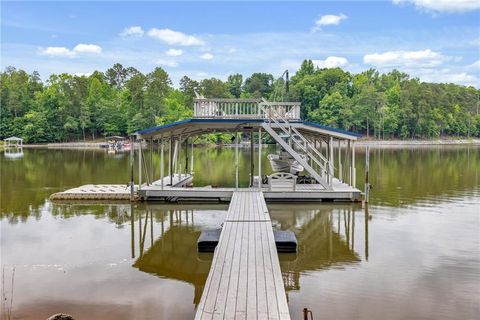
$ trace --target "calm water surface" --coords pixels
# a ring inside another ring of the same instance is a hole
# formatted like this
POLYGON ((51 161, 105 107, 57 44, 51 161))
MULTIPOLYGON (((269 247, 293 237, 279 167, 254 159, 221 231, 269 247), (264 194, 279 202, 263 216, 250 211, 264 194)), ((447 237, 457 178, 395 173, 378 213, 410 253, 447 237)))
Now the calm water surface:
MULTIPOLYGON (((0 155, 1 179, 1 260, 3 275, 3 293, 7 300, 3 305, 3 312, 11 312, 12 319, 43 319, 57 312, 70 313, 78 319, 192 319, 201 295, 213 255, 196 253, 196 242, 201 230, 220 227, 229 205, 195 205, 108 203, 52 203, 47 199, 51 193, 88 183, 126 183, 128 179, 128 155, 109 155, 101 151, 43 150, 24 150, 24 157, 13 160, 0 155)), ((371 151, 371 178, 373 187, 369 209, 351 204, 268 204, 274 227, 295 232, 300 243, 297 255, 279 254, 292 319, 301 319, 303 307, 311 308, 315 319, 480 319, 480 147, 471 147, 376 149, 371 151)), ((234 185, 233 153, 231 149, 196 149, 194 184, 228 186, 234 185)), ((242 153, 240 174, 243 186, 248 182, 248 153, 242 153)), ((364 154, 358 150, 358 181, 362 185, 364 154)), ((158 168, 159 159, 156 154, 153 158, 154 168, 158 168)))

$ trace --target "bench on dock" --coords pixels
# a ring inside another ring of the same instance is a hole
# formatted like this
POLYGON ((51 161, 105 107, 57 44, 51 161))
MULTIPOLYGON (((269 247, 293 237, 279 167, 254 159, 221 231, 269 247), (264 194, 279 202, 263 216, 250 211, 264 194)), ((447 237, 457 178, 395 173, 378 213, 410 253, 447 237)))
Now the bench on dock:
POLYGON ((282 172, 272 173, 269 177, 268 175, 269 190, 272 191, 295 191, 296 189, 296 184, 297 176, 294 175, 289 173, 282 172))
POLYGON ((288 307, 273 231, 269 214, 262 192, 258 191, 236 191, 233 195, 214 255, 211 267, 200 302, 198 306, 195 319, 290 319, 288 307))

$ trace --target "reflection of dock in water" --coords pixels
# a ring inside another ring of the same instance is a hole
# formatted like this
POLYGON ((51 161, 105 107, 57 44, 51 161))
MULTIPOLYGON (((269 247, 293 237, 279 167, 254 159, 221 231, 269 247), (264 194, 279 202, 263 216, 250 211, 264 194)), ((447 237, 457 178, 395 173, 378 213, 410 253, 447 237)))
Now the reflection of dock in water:
MULTIPOLYGON (((194 304, 198 305, 209 272, 213 253, 197 254, 197 240, 201 232, 201 227, 195 224, 193 208, 198 206, 189 205, 175 206, 173 210, 167 210, 173 206, 159 205, 148 206, 146 212, 137 212, 132 216, 136 219, 131 221, 132 251, 132 258, 138 257, 132 266, 142 271, 162 277, 189 283, 194 286, 194 304)), ((218 210, 224 209, 225 205, 211 205, 203 209, 218 210)), ((210 222, 210 227, 220 227, 214 223, 210 222)))
MULTIPOLYGON (((279 255, 285 285, 287 290, 300 290, 299 282, 300 274, 325 269, 343 267, 359 263, 361 259, 360 255, 355 251, 355 211, 360 211, 353 206, 346 208, 331 206, 305 206, 301 210, 293 206, 278 206, 272 205, 269 210, 281 229, 287 228, 293 230, 296 234, 299 247, 298 254, 279 255)), ((365 258, 368 259, 368 219, 366 219, 365 228, 366 232, 365 237, 365 258)))
MULTIPOLYGON (((198 254, 197 249, 197 240, 202 230, 219 227, 223 217, 216 221, 202 222, 198 217, 207 216, 207 212, 203 215, 204 210, 223 210, 227 207, 223 205, 210 205, 206 206, 192 205, 175 206, 158 204, 148 205, 146 211, 140 210, 133 215, 135 219, 131 221, 132 249, 132 257, 138 257, 133 265, 141 271, 161 277, 182 281, 194 285, 194 304, 198 306, 209 271, 213 254, 198 254)), ((269 206, 274 225, 279 229, 290 229, 296 233, 299 249, 297 254, 279 254, 283 280, 287 291, 300 289, 300 278, 301 274, 324 269, 345 267, 359 263, 361 259, 360 254, 354 251, 355 242, 362 239, 355 239, 355 228, 365 227, 365 258, 368 259, 368 219, 363 227, 354 216, 362 210, 356 206, 341 207, 334 205, 302 205, 298 210, 298 205, 290 206, 282 204, 269 206)))

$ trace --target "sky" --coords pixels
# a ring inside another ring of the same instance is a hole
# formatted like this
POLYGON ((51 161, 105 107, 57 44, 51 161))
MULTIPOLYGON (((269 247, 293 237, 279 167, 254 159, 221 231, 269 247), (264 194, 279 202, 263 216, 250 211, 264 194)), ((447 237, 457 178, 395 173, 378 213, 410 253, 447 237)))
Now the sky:
POLYGON ((215 77, 224 80, 232 73, 240 73, 247 77, 254 72, 268 72, 279 78, 287 68, 293 75, 304 59, 312 59, 317 67, 340 67, 355 74, 373 67, 384 73, 395 68, 427 82, 446 82, 480 87, 480 0, 385 0, 381 1, 289 2, 232 2, 125 2, 79 2, 61 1, 47 2, 1 1, 1 69, 11 66, 31 72, 38 71, 45 81, 51 74, 65 72, 80 75, 89 75, 95 70, 104 71, 117 62, 126 67, 131 66, 147 74, 159 65, 169 73, 175 86, 183 75, 196 79, 215 77))

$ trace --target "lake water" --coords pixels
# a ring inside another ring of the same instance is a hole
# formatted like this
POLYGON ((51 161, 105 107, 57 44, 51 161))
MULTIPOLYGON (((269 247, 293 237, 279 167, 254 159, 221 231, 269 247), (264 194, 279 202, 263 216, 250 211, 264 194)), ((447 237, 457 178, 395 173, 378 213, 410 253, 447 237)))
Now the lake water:
MULTIPOLYGON (((212 254, 197 254, 196 242, 201 230, 220 227, 229 205, 220 204, 206 205, 146 203, 52 203, 47 199, 52 193, 89 183, 128 183, 128 155, 110 155, 102 151, 26 149, 22 158, 13 160, 0 155, 1 179, 1 256, 4 318, 9 311, 12 319, 44 319, 57 312, 69 313, 77 319, 192 319, 209 270, 212 254)), ((480 146, 454 147, 388 148, 371 150, 371 181, 373 188, 368 209, 356 204, 268 204, 274 228, 295 231, 299 243, 298 254, 279 254, 292 319, 302 319, 303 307, 311 309, 316 319, 480 319, 480 146)), ((195 152, 195 184, 229 186, 234 184, 233 149, 198 148, 195 152)), ((240 164, 242 185, 248 181, 248 152, 243 150, 240 164)), ((363 184, 364 153, 359 149, 357 155, 359 187, 363 184)), ((158 158, 155 154, 154 163, 158 167, 158 158)))

